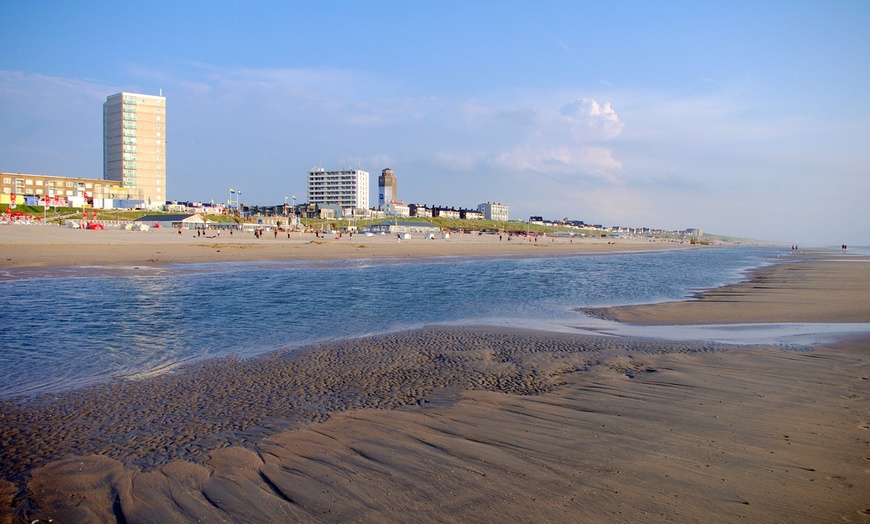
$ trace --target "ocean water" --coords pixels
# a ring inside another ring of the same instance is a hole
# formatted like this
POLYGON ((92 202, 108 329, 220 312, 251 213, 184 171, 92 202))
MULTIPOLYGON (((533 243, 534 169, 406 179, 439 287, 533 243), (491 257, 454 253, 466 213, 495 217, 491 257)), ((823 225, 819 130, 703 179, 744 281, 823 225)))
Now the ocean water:
POLYGON ((44 273, 22 272, 0 283, 0 340, 1 398, 59 392, 118 377, 137 377, 162 372, 187 362, 233 355, 243 358, 278 349, 298 347, 315 342, 403 330, 430 324, 485 324, 570 330, 589 320, 573 309, 577 307, 645 303, 684 298, 696 290, 741 280, 745 270, 776 261, 790 250, 745 247, 531 258, 456 257, 433 260, 354 260, 284 263, 193 264, 152 268, 82 267, 44 273))

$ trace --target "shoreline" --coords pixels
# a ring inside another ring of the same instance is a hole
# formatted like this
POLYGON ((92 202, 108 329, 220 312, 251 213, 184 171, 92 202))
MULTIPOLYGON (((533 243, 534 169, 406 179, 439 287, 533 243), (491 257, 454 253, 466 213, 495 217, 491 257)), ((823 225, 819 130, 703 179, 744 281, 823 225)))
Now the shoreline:
POLYGON ((870 323, 870 308, 855 307, 870 298, 870 256, 836 256, 825 250, 819 251, 752 270, 743 281, 697 292, 692 298, 686 300, 627 306, 578 308, 591 316, 628 324, 649 325, 739 324, 750 323, 870 323))
MULTIPOLYGON (((511 515, 516 521, 587 522, 636 521, 869 521, 867 459, 870 454, 870 337, 849 337, 802 352, 759 346, 567 334, 505 328, 443 326, 312 345, 302 352, 280 351, 245 360, 229 358, 196 363, 176 372, 134 381, 119 381, 25 402, 0 402, 0 523, 50 518, 62 521, 232 520, 464 522, 490 520, 493 514, 511 515)), ((758 322, 795 314, 818 319, 825 311, 813 305, 820 293, 841 296, 839 310, 865 322, 870 312, 862 291, 870 280, 870 262, 847 264, 814 258, 756 269, 745 282, 708 291, 710 307, 700 300, 644 306, 646 318, 674 323, 692 310, 707 323, 729 320, 728 310, 747 310, 758 322)))

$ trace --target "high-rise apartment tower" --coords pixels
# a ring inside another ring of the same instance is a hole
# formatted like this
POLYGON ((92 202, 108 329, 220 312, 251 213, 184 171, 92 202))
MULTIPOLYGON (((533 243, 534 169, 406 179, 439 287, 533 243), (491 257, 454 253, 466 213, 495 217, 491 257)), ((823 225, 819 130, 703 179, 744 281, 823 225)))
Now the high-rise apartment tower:
POLYGON ((397 180, 391 169, 387 168, 383 169, 378 181, 379 187, 379 208, 384 210, 384 206, 397 201, 397 180))
POLYGON ((308 199, 310 204, 315 204, 319 206, 339 206, 342 211, 342 216, 353 213, 357 210, 367 210, 369 205, 369 173, 358 169, 353 169, 334 171, 326 171, 322 168, 316 168, 308 173, 308 199))
POLYGON ((103 107, 103 150, 104 164, 103 179, 117 181, 124 187, 128 199, 142 201, 148 207, 162 206, 166 200, 166 97, 122 92, 107 97, 103 107))

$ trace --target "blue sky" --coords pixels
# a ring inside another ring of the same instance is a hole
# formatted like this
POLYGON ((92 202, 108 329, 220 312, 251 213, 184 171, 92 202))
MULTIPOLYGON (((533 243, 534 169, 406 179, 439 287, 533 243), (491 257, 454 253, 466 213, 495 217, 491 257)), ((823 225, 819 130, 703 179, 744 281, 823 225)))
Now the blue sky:
POLYGON ((870 58, 870 2, 451 2, 161 2, 11 1, 0 3, 0 171, 100 178, 102 167, 102 104, 108 95, 124 90, 167 96, 167 191, 171 199, 227 201, 229 187, 242 190, 244 202, 282 204, 286 194, 304 202, 306 172, 317 165, 329 169, 359 167, 371 173, 372 205, 376 205, 376 176, 387 166, 398 176, 398 197, 404 202, 473 207, 488 200, 509 204, 513 219, 537 215, 605 224, 677 229, 695 227, 720 234, 814 245, 870 245, 870 58))

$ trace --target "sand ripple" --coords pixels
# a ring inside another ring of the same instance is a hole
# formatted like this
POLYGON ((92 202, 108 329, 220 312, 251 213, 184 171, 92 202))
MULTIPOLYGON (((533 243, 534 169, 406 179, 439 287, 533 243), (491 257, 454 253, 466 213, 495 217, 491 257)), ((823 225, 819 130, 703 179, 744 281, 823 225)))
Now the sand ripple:
MULTIPOLYGON (((548 392, 562 382, 563 375, 583 370, 598 362, 603 351, 654 353, 710 351, 716 345, 499 331, 438 328, 343 341, 294 351, 282 351, 249 360, 219 359, 193 365, 180 372, 135 381, 125 380, 23 403, 7 402, 0 404, 0 472, 5 479, 19 480, 31 468, 70 454, 99 454, 146 470, 162 466, 174 460, 204 461, 214 449, 257 441, 277 431, 328 419, 331 413, 362 408, 386 409, 427 403, 430 393, 442 388, 476 389, 524 395, 548 392)), ((623 363, 616 365, 620 372, 635 373, 623 363)))

